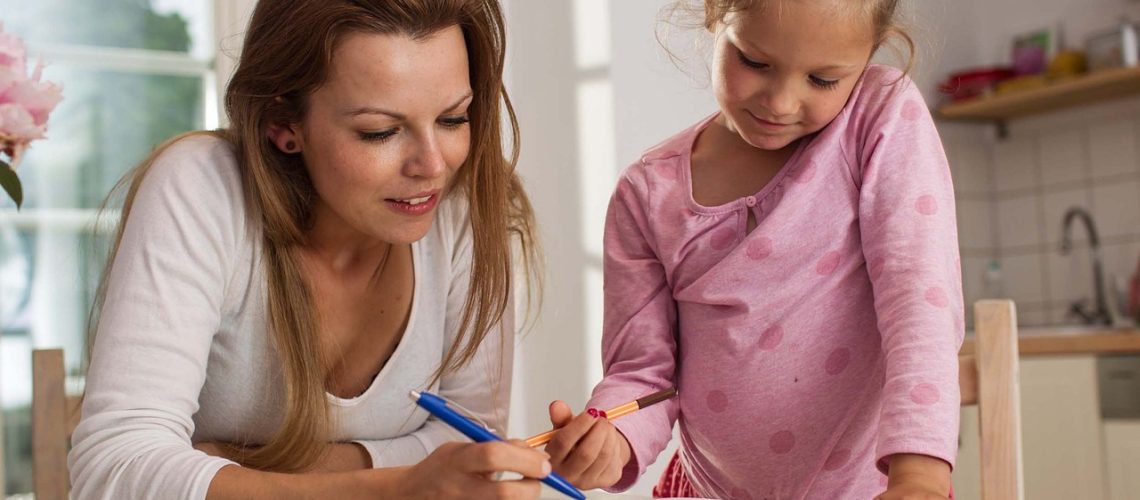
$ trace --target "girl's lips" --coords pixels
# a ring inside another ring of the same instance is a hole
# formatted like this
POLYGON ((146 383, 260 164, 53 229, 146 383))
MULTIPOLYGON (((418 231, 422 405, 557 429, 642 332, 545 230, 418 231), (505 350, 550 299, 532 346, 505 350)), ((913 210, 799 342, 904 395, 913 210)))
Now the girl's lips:
POLYGON ((385 199, 384 202, 389 208, 398 213, 411 216, 420 216, 430 212, 435 208, 438 203, 439 197, 439 192, 437 191, 417 195, 407 199, 409 201, 404 201, 393 199, 385 199), (419 201, 426 196, 427 200, 419 201))
POLYGON ((791 126, 793 124, 786 124, 769 121, 758 117, 749 111, 749 115, 757 125, 766 130, 773 131, 781 131, 791 126))

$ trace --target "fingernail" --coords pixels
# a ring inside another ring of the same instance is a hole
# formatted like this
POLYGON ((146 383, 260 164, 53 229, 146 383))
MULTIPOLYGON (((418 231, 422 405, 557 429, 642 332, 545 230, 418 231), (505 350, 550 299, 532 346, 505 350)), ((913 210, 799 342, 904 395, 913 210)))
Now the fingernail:
POLYGON ((595 418, 600 418, 600 416, 604 414, 604 411, 600 410, 596 408, 589 408, 588 410, 587 408, 587 413, 591 416, 595 418))
POLYGON ((544 461, 543 464, 543 478, 549 476, 552 471, 552 466, 550 462, 548 461, 544 461))

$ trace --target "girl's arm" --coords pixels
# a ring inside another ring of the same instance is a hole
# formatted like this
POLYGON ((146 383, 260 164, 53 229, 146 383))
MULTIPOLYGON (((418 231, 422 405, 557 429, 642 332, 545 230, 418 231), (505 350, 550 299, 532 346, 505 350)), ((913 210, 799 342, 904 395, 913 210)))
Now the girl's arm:
MULTIPOLYGON (((675 385, 676 354, 676 307, 664 268, 653 246, 645 200, 646 169, 640 164, 628 169, 620 180, 610 202, 605 227, 603 356, 604 378, 595 388, 588 407, 609 408, 675 385)), ((672 428, 679 412, 676 400, 670 400, 614 421, 614 425, 625 437, 632 453, 617 482, 607 489, 616 491, 628 489, 665 448, 672 437, 672 428)))
POLYGON ((895 456, 918 455, 952 466, 956 457, 960 398, 957 355, 963 338, 964 312, 955 213, 955 198, 949 168, 936 128, 914 83, 905 78, 893 86, 883 85, 898 78, 898 72, 877 67, 867 77, 858 107, 861 114, 855 123, 859 139, 853 151, 860 184, 859 217, 863 251, 872 285, 885 363, 884 395, 877 447, 878 466, 894 478, 895 456))

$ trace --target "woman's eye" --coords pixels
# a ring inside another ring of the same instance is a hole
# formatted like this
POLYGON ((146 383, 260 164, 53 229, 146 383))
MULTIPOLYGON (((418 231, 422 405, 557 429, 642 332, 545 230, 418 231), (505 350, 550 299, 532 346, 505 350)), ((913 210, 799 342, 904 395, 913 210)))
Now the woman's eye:
POLYGON ((760 62, 754 61, 746 57, 742 52, 738 50, 737 53, 739 59, 741 63, 748 67, 756 69, 764 69, 768 67, 768 65, 760 62))
POLYGON ((451 128, 456 128, 469 123, 470 119, 468 116, 464 115, 463 116, 447 117, 440 119, 440 123, 446 127, 451 128))
POLYGON ((358 134, 361 140, 372 142, 383 142, 391 138, 397 133, 397 129, 388 129, 388 130, 364 132, 359 132, 358 134))
POLYGON ((836 87, 840 80, 828 80, 813 76, 810 76, 810 79, 813 85, 823 89, 831 89, 836 87))

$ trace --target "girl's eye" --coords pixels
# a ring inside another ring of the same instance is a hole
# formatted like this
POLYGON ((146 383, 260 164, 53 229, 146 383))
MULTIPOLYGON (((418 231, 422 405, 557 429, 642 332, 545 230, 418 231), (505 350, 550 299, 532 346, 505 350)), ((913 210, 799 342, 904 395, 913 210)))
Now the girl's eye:
POLYGON ((467 115, 461 115, 463 116, 447 117, 440 119, 440 123, 444 126, 448 128, 457 128, 466 124, 469 123, 470 119, 467 115))
POLYGON ((737 50, 737 54, 739 59, 741 63, 748 67, 756 69, 764 69, 768 67, 767 64, 751 60, 744 55, 742 51, 737 50))
POLYGON ((368 142, 383 142, 393 137, 397 133, 397 129, 396 128, 372 132, 359 132, 358 134, 361 140, 368 142))
POLYGON ((811 83, 816 86, 822 89, 832 89, 836 87, 840 80, 828 80, 820 78, 814 76, 810 76, 811 83))

